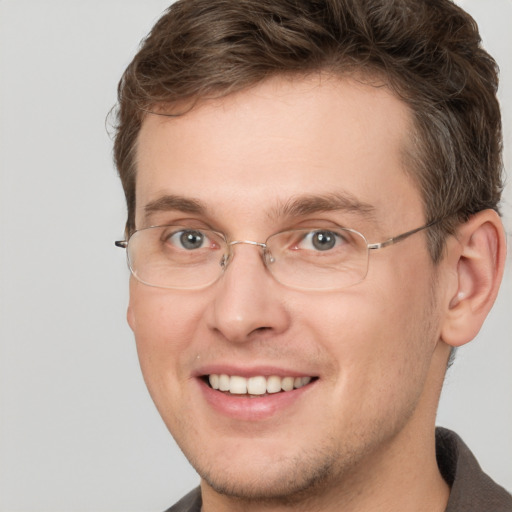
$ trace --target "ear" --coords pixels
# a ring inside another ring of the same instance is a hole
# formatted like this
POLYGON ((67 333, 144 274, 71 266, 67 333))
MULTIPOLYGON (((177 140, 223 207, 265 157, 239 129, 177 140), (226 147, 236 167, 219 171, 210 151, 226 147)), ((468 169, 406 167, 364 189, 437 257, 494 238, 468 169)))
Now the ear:
POLYGON ((460 226, 453 240, 447 244, 447 253, 445 259, 453 284, 448 292, 447 304, 441 330, 441 340, 453 347, 460 346, 472 340, 478 333, 497 296, 504 269, 506 250, 505 235, 501 219, 494 210, 484 210, 474 215, 465 223, 460 226))

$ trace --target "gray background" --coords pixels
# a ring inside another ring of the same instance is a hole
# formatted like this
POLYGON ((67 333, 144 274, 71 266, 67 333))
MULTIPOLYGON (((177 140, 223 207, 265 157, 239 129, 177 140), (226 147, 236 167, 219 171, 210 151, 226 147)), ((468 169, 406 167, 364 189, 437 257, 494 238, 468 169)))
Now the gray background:
MULTIPOLYGON (((114 104, 117 81, 140 41, 168 4, 161 0, 0 0, 0 466, 0 511, 146 511, 164 509, 198 481, 164 427, 149 398, 140 375, 132 335, 125 323, 128 278, 123 251, 114 248, 112 241, 122 237, 125 211, 121 188, 111 163, 111 142, 104 128, 105 115, 114 104)), ((507 275, 498 302, 477 340, 460 350, 455 367, 448 374, 437 423, 456 429, 476 453, 485 471, 512 490, 512 337, 511 333, 512 293, 511 258, 509 254, 507 275)), ((486 47, 495 55, 502 68, 501 98, 505 115, 506 161, 509 170, 512 163, 512 0, 466 0, 463 4, 480 23, 486 47)), ((512 185, 505 192, 505 221, 509 234, 512 226, 512 185)))

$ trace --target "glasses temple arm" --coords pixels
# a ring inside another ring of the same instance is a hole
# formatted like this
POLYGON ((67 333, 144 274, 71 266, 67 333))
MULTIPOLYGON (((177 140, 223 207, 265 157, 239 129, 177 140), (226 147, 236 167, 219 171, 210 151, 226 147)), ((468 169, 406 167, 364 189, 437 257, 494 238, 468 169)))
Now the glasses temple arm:
POLYGON ((438 223, 444 219, 438 219, 418 228, 406 232, 401 234, 379 243, 368 244, 368 250, 374 250, 386 247, 394 244, 409 237, 410 236, 418 232, 429 228, 438 223))

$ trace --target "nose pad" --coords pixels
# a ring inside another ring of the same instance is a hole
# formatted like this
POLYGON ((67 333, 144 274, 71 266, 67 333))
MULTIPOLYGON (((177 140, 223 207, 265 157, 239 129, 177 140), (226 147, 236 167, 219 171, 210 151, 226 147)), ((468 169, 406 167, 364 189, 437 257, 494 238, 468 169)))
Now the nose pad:
POLYGON ((275 262, 275 260, 272 254, 268 248, 265 248, 263 251, 263 259, 265 264, 269 269, 269 266, 275 262))
POLYGON ((225 271, 231 259, 231 255, 230 253, 228 254, 224 254, 221 259, 220 261, 220 265, 222 269, 222 271, 225 271))

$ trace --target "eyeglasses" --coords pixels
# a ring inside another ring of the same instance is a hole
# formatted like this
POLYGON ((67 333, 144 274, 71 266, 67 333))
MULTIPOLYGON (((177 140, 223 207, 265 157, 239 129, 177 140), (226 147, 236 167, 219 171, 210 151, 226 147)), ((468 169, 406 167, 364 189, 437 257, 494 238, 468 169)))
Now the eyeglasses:
POLYGON ((140 282, 150 286, 169 289, 198 289, 206 287, 218 280, 232 260, 234 246, 241 244, 254 245, 262 250, 262 259, 266 267, 276 280, 287 287, 305 290, 336 290, 345 288, 361 282, 367 276, 370 251, 380 249, 394 244, 439 222, 437 220, 378 243, 368 243, 364 235, 352 229, 344 228, 312 228, 287 230, 272 235, 263 243, 246 240, 228 241, 222 233, 211 230, 177 225, 154 226, 135 231, 127 240, 114 242, 116 246, 127 249, 128 265, 133 276, 140 282))

